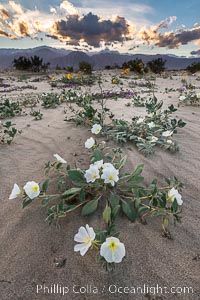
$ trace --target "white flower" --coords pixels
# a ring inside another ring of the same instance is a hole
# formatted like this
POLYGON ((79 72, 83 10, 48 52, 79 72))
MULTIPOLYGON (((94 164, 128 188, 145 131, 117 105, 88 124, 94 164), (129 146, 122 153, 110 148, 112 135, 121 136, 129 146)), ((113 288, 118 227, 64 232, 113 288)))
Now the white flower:
POLYGON ((114 169, 116 168, 112 165, 114 164, 108 163, 104 163, 103 165, 103 169, 108 168, 114 168, 114 169))
POLYGON ((17 198, 21 193, 21 191, 18 185, 15 183, 13 187, 12 191, 9 197, 9 201, 10 200, 17 198))
POLYGON ((172 135, 173 133, 173 131, 167 130, 168 131, 164 131, 162 134, 163 137, 168 137, 172 135))
POLYGON ((86 171, 84 176, 86 179, 87 183, 91 182, 95 182, 95 180, 100 178, 100 176, 98 166, 92 165, 89 166, 91 167, 87 170, 86 171))
POLYGON ((183 101, 187 98, 183 95, 181 95, 179 98, 180 101, 183 101))
POLYGON ((119 176, 119 170, 115 169, 116 168, 112 165, 110 166, 108 166, 103 168, 103 172, 101 176, 101 179, 104 179, 104 183, 109 183, 113 186, 114 186, 116 181, 117 183, 119 179, 118 174, 119 176))
POLYGON ((168 144, 172 144, 174 142, 172 140, 168 139, 167 142, 168 144))
POLYGON ((93 165, 98 167, 98 169, 102 168, 104 164, 103 165, 103 160, 99 160, 101 161, 96 161, 93 165))
POLYGON ((95 143, 95 141, 93 137, 92 137, 88 139, 87 139, 85 143, 85 148, 89 149, 93 147, 95 143))
POLYGON ((108 237, 110 238, 106 238, 106 240, 101 246, 100 251, 100 255, 105 258, 105 260, 109 263, 120 263, 125 255, 125 248, 124 244, 120 242, 118 238, 112 237, 108 237))
POLYGON ((143 123, 145 118, 143 117, 144 118, 141 117, 137 120, 136 124, 140 124, 143 123))
POLYGON ((31 199, 33 199, 39 196, 40 192, 40 189, 38 183, 37 183, 33 181, 29 181, 29 183, 28 181, 24 187, 25 192, 27 196, 31 199))
POLYGON ((197 93, 196 96, 199 100, 200 98, 200 93, 197 93))
POLYGON ((175 198, 177 201, 178 205, 180 205, 180 207, 183 203, 182 197, 180 193, 173 187, 170 191, 169 189, 168 196, 169 200, 173 202, 175 198))
POLYGON ((148 122, 148 127, 151 129, 155 127, 155 123, 154 122, 150 122, 149 124, 148 122))
POLYGON ((61 157, 57 154, 52 155, 55 157, 58 162, 65 164, 68 162, 66 161, 61 157))
POLYGON ((85 254, 89 249, 92 245, 92 241, 94 241, 95 237, 95 233, 92 227, 89 227, 88 223, 86 226, 86 228, 82 226, 79 228, 78 232, 74 237, 74 241, 81 243, 74 246, 74 251, 76 252, 80 251, 80 253, 83 257, 85 254))
POLYGON ((97 124, 94 124, 91 130, 92 133, 97 135, 101 130, 102 129, 101 125, 97 124))
POLYGON ((154 136, 152 136, 150 142, 152 142, 153 143, 158 141, 158 138, 154 136))

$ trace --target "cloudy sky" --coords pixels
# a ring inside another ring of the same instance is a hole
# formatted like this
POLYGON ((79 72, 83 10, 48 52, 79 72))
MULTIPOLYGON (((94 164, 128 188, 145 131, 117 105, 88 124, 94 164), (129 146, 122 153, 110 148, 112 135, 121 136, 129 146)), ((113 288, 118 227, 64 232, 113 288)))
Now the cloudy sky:
POLYGON ((98 51, 106 47, 112 50, 117 50, 121 52, 140 53, 167 53, 185 56, 196 55, 200 54, 200 17, 199 0, 108 0, 73 0, 69 1, 61 0, 19 0, 13 1, 1 0, 0 5, 0 48, 27 48, 44 45, 68 49, 78 49, 86 51, 98 51))

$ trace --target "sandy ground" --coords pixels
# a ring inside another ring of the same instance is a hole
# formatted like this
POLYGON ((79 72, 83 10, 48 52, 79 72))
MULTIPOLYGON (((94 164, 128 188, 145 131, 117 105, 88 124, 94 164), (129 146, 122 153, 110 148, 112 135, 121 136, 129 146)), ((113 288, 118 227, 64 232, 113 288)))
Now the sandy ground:
MULTIPOLYGON (((60 229, 48 225, 44 220, 46 216, 46 209, 41 209, 36 202, 24 211, 21 206, 21 200, 8 200, 11 189, 15 182, 22 185, 28 180, 40 181, 44 179, 43 171, 44 163, 51 159, 54 153, 58 153, 72 164, 76 162, 80 165, 87 165, 88 159, 87 152, 84 148, 84 142, 90 135, 90 131, 84 127, 75 127, 74 123, 64 122, 64 104, 55 109, 46 110, 37 105, 44 114, 42 121, 35 121, 28 113, 30 108, 26 108, 27 115, 13 118, 12 121, 17 124, 17 128, 23 130, 22 134, 18 135, 11 146, 0 145, 0 284, 0 300, 19 300, 86 299, 96 300, 109 299, 148 299, 152 300, 165 299, 191 299, 200 300, 200 202, 199 198, 200 162, 199 158, 200 150, 199 134, 200 130, 200 107, 180 107, 176 115, 188 123, 186 127, 179 130, 176 137, 180 147, 180 152, 171 154, 158 149, 152 157, 145 157, 132 146, 131 150, 124 146, 124 150, 128 155, 128 169, 130 170, 140 163, 145 163, 144 175, 147 183, 155 176, 162 182, 164 176, 169 177, 175 175, 184 182, 186 187, 183 192, 184 205, 183 212, 183 222, 175 228, 170 226, 173 240, 166 239, 161 236, 159 219, 149 219, 146 226, 139 223, 132 224, 125 218, 119 219, 117 225, 121 232, 121 239, 126 245, 127 256, 122 263, 118 265, 113 273, 107 273, 95 259, 95 251, 90 251, 83 258, 78 254, 73 252, 74 243, 73 238, 79 227, 87 223, 96 228, 103 226, 100 216, 101 211, 95 216, 83 218, 76 213, 62 221, 62 225, 60 229), (126 293, 121 293, 120 287, 143 287, 144 285, 151 287, 185 287, 193 287, 194 295, 164 293, 160 296, 147 296, 139 294, 126 293), (60 287, 69 287, 69 292, 65 296, 42 290, 37 294, 37 285, 44 287, 44 285, 50 289, 54 284, 60 287), (54 258, 61 258, 66 259, 66 264, 61 269, 55 266, 54 258)), ((163 93, 165 88, 177 88, 181 86, 180 82, 184 75, 179 75, 169 79, 157 78, 156 83, 157 87, 156 96, 164 101, 165 105, 173 103, 176 107, 178 103, 178 92, 163 93)), ((118 101, 108 100, 107 104, 119 118, 123 116, 128 119, 137 114, 144 113, 144 108, 126 107, 127 99, 119 99, 118 101)), ((46 79, 40 82, 28 83, 35 86, 37 90, 14 91, 5 95, 10 98, 19 98, 23 100, 26 94, 34 96, 39 93, 51 91, 49 84, 46 79)), ((13 86, 22 86, 26 83, 16 81, 17 74, 2 73, 0 77, 13 86)), ((200 89, 200 82, 193 77, 186 77, 200 89)), ((109 79, 104 88, 112 88, 108 71, 103 75, 109 79)), ((91 88, 96 91, 98 87, 91 88)))

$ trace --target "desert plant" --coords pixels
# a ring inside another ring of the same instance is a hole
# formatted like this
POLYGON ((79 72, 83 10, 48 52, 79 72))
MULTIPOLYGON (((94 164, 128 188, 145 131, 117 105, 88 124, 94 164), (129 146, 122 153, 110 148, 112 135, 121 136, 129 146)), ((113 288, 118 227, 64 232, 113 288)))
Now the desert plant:
POLYGON ((12 103, 9 99, 5 99, 1 104, 0 102, 0 119, 4 119, 10 117, 14 117, 16 115, 20 115, 22 113, 22 109, 19 102, 17 101, 12 101, 12 103))
POLYGON ((89 63, 85 61, 81 61, 79 64, 79 70, 84 73, 87 74, 91 74, 92 72, 92 65, 89 63))
POLYGON ((17 130, 14 126, 17 124, 12 124, 12 122, 8 121, 4 123, 2 123, 4 124, 0 123, 0 139, 1 143, 8 143, 6 144, 10 145, 18 132, 20 135, 22 131, 21 130, 17 130))
POLYGON ((32 109, 30 113, 30 115, 34 117, 34 120, 41 120, 43 116, 43 114, 39 111, 41 110, 36 111, 38 110, 34 110, 32 109))
MULTIPOLYGON (((144 166, 143 164, 138 165, 130 174, 123 171, 127 158, 122 152, 120 148, 109 149, 104 143, 96 143, 93 136, 85 142, 85 147, 91 151, 90 165, 88 169, 74 168, 64 159, 57 154, 53 154, 56 160, 45 165, 46 175, 53 171, 59 175, 57 192, 49 195, 48 191, 50 180, 49 176, 40 186, 37 182, 29 181, 21 188, 15 183, 9 199, 13 199, 23 195, 22 207, 25 208, 38 199, 42 207, 48 207, 46 220, 50 223, 55 222, 58 224, 59 220, 68 216, 72 212, 81 210, 81 216, 87 216, 93 214, 99 209, 106 227, 95 232, 92 228, 86 225, 86 228, 81 227, 75 237, 75 241, 81 243, 75 246, 75 252, 79 251, 83 257, 92 245, 100 249, 100 257, 107 269, 113 268, 115 263, 120 263, 125 255, 125 247, 118 238, 120 233, 116 229, 116 223, 121 214, 125 216, 132 222, 139 220, 145 222, 146 215, 161 218, 162 228, 164 236, 171 238, 169 230, 169 222, 172 218, 175 223, 181 221, 181 208, 183 201, 180 192, 183 185, 175 176, 172 180, 166 178, 166 185, 159 186, 157 180, 153 179, 148 187, 144 183, 144 178, 141 174, 144 166), (113 251, 110 258, 110 251, 113 251)), ((92 133, 97 134, 100 132, 101 128, 100 124, 94 124, 92 128, 92 133)))
POLYGON ((189 71, 191 73, 195 73, 199 71, 200 71, 200 62, 195 62, 193 63, 187 67, 187 71, 189 71))
POLYGON ((161 74, 165 69, 166 60, 165 60, 161 58, 156 58, 158 59, 155 59, 151 61, 148 62, 147 65, 152 72, 157 74, 161 74))

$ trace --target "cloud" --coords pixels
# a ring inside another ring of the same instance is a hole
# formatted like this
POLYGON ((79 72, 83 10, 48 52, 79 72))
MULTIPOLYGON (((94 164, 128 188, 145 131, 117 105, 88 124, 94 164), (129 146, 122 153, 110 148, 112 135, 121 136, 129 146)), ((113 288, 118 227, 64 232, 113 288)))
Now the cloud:
POLYGON ((91 46, 96 47, 100 47, 103 40, 106 44, 110 44, 113 42, 118 42, 120 43, 133 37, 134 27, 133 25, 129 25, 127 21, 124 17, 115 16, 110 20, 106 20, 90 12, 82 16, 79 15, 79 11, 68 1, 64 1, 57 7, 50 7, 50 11, 48 14, 38 11, 37 9, 33 10, 24 9, 21 5, 16 3, 14 1, 10 1, 6 6, 0 6, 0 25, 1 35, 8 37, 15 37, 16 39, 26 37, 37 38, 39 33, 43 33, 47 36, 69 44, 77 46, 86 43, 91 46))
POLYGON ((61 20, 56 22, 53 27, 54 32, 52 36, 59 39, 68 41, 68 43, 78 45, 80 41, 84 41, 88 44, 94 47, 99 47, 102 40, 107 43, 111 43, 116 41, 119 42, 123 42, 125 38, 128 38, 129 33, 129 26, 126 21, 124 17, 116 17, 115 20, 101 20, 98 16, 91 13, 89 13, 81 18, 77 15, 71 15, 67 17, 67 20, 61 20))
POLYGON ((57 7, 49 6, 49 12, 43 12, 36 9, 26 9, 14 1, 10 1, 4 5, 0 5, 0 36, 12 39, 21 39, 27 37, 34 39, 45 36, 58 41, 57 43, 62 42, 78 47, 82 47, 88 49, 89 46, 93 48, 111 46, 127 45, 133 48, 146 44, 151 46, 164 47, 170 49, 178 48, 192 41, 196 41, 195 44, 200 46, 200 26, 197 22, 190 30, 182 26, 181 30, 168 31, 169 27, 177 20, 176 16, 171 16, 157 24, 153 25, 146 18, 147 15, 156 13, 151 7, 143 4, 132 3, 132 0, 127 0, 127 6, 121 6, 121 0, 115 0, 117 6, 113 10, 113 3, 106 0, 99 0, 98 5, 93 1, 83 0, 77 2, 78 7, 75 7, 71 2, 64 0, 57 7))
POLYGON ((195 41, 195 45, 200 45, 200 39, 199 39, 195 41))
POLYGON ((159 24, 151 26, 150 28, 145 28, 141 29, 139 33, 139 37, 149 45, 155 44, 155 41, 158 40, 159 36, 160 35, 159 30, 164 29, 168 29, 171 24, 177 19, 176 16, 171 16, 161 21, 159 24))
POLYGON ((200 48, 199 50, 193 51, 190 53, 191 55, 200 56, 200 48))
POLYGON ((177 33, 172 32, 161 34, 158 37, 158 39, 155 44, 160 47, 166 47, 171 49, 175 48, 179 48, 181 45, 185 45, 192 41, 199 39, 200 39, 200 27, 196 27, 188 30, 183 30, 177 33))
POLYGON ((160 47, 165 47, 171 49, 178 48, 182 45, 185 45, 192 41, 200 39, 200 26, 195 25, 195 27, 188 29, 182 28, 184 29, 179 30, 161 33, 160 30, 163 29, 168 29, 171 24, 175 21, 176 21, 176 16, 172 16, 159 23, 158 25, 152 26, 149 29, 147 28, 142 29, 139 33, 140 37, 146 44, 150 45, 154 45, 160 47))

